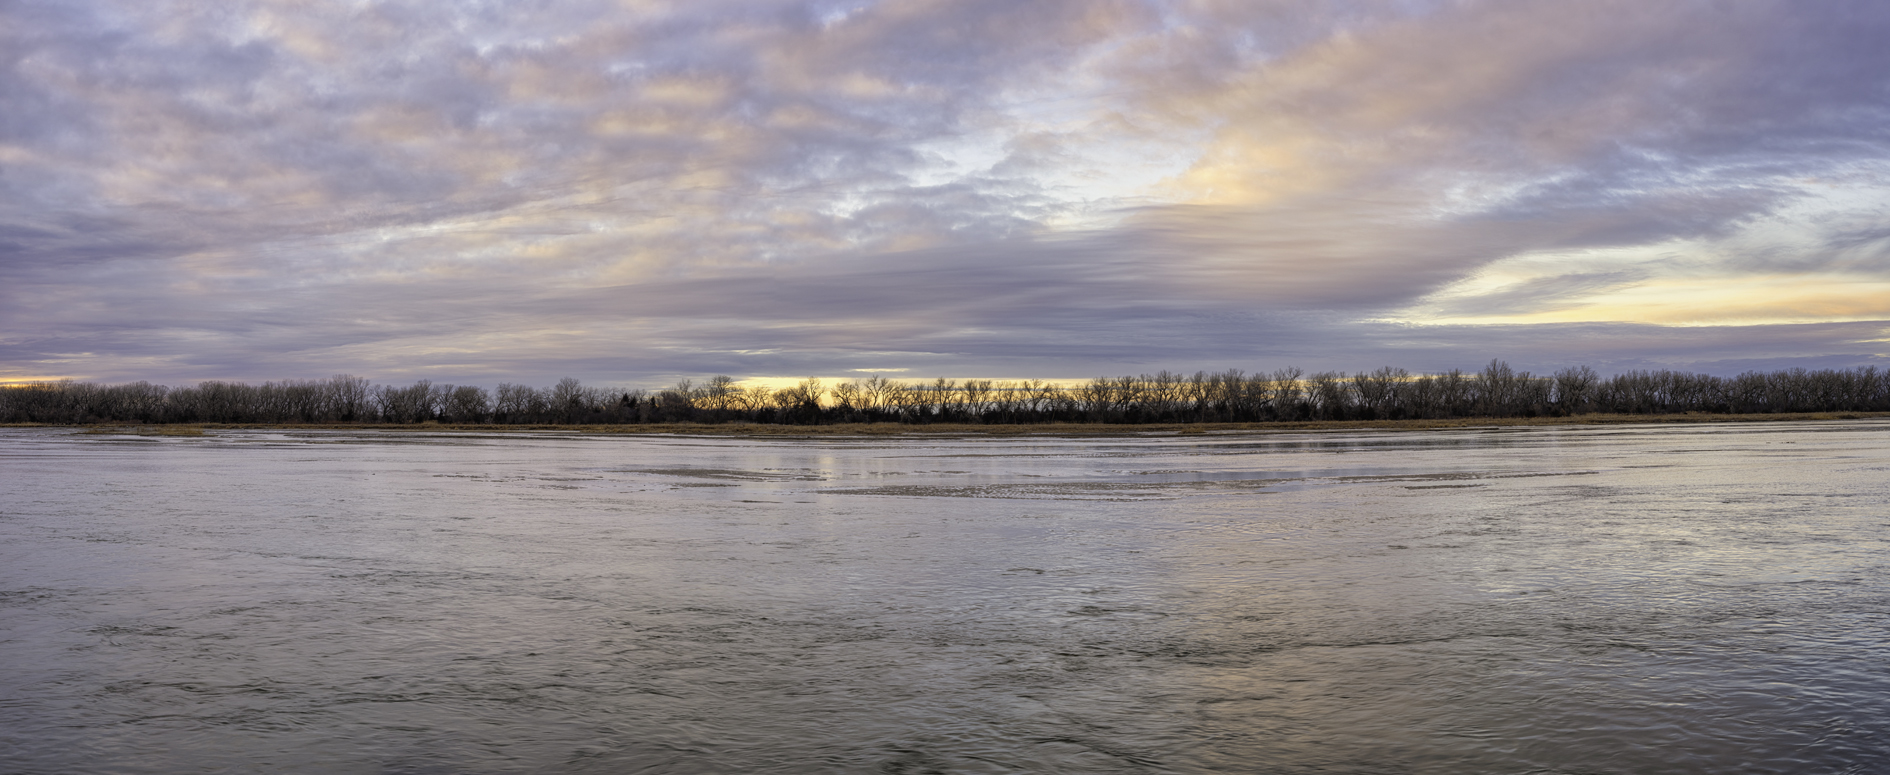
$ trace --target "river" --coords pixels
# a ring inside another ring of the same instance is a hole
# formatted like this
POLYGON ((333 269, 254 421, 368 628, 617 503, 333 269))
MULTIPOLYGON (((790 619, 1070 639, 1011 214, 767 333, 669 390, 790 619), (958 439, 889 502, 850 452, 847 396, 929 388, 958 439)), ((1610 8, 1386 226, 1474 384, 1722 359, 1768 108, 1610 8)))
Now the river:
POLYGON ((57 428, 0 429, 0 772, 13 773, 818 773, 1412 773, 1887 772, 1890 758, 1890 421, 1058 438, 789 439, 314 431, 213 431, 201 438, 88 434, 57 428))

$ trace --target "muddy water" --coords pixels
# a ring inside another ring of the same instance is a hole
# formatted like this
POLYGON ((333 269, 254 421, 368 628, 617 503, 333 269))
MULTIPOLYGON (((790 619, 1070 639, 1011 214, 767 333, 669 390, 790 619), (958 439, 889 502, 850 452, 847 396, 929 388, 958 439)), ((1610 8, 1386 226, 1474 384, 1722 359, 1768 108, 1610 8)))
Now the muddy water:
POLYGON ((230 432, 199 438, 151 438, 13 429, 0 434, 0 773, 970 772, 1885 772, 1890 760, 1890 423, 1815 424, 1028 440, 761 440, 230 432))

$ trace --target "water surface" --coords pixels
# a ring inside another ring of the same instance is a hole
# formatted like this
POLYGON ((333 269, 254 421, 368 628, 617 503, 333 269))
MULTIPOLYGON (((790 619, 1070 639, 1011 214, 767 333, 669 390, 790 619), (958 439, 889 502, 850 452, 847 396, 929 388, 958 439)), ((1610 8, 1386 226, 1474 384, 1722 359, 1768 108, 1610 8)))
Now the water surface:
POLYGON ((62 429, 0 429, 0 773, 1012 772, 1880 772, 1890 769, 1890 545, 1890 422, 1058 439, 761 439, 221 431, 200 439, 85 435, 62 429))

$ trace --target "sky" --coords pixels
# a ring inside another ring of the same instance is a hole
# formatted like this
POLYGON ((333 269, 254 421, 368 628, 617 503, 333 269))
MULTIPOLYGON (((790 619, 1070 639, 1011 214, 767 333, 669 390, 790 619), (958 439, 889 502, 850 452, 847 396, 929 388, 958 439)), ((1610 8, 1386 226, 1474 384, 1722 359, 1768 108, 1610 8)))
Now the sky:
POLYGON ((1537 373, 1584 363, 1604 373, 1663 368, 1708 372, 1887 365, 1890 344, 1890 5, 1882 2, 1129 0, 745 1, 0 0, 0 382, 64 377, 98 382, 307 379, 348 372, 384 382, 667 384, 683 377, 891 376, 1074 379, 1165 370, 1474 370, 1495 357, 1537 373))

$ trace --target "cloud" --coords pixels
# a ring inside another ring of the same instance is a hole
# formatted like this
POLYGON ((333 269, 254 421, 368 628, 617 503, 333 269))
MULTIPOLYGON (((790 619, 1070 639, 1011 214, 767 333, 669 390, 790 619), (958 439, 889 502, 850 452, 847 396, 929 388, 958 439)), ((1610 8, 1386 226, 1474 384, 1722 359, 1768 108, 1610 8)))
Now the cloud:
POLYGON ((283 378, 351 372, 491 382, 565 374, 627 382, 709 373, 839 373, 855 368, 1069 377, 1140 369, 1251 366, 1447 368, 1497 356, 1631 365, 1882 358, 1884 251, 1890 13, 1870 4, 1543 2, 765 2, 488 4, 235 2, 204 6, 18 0, 0 11, 0 377, 71 375, 108 379, 283 378))

